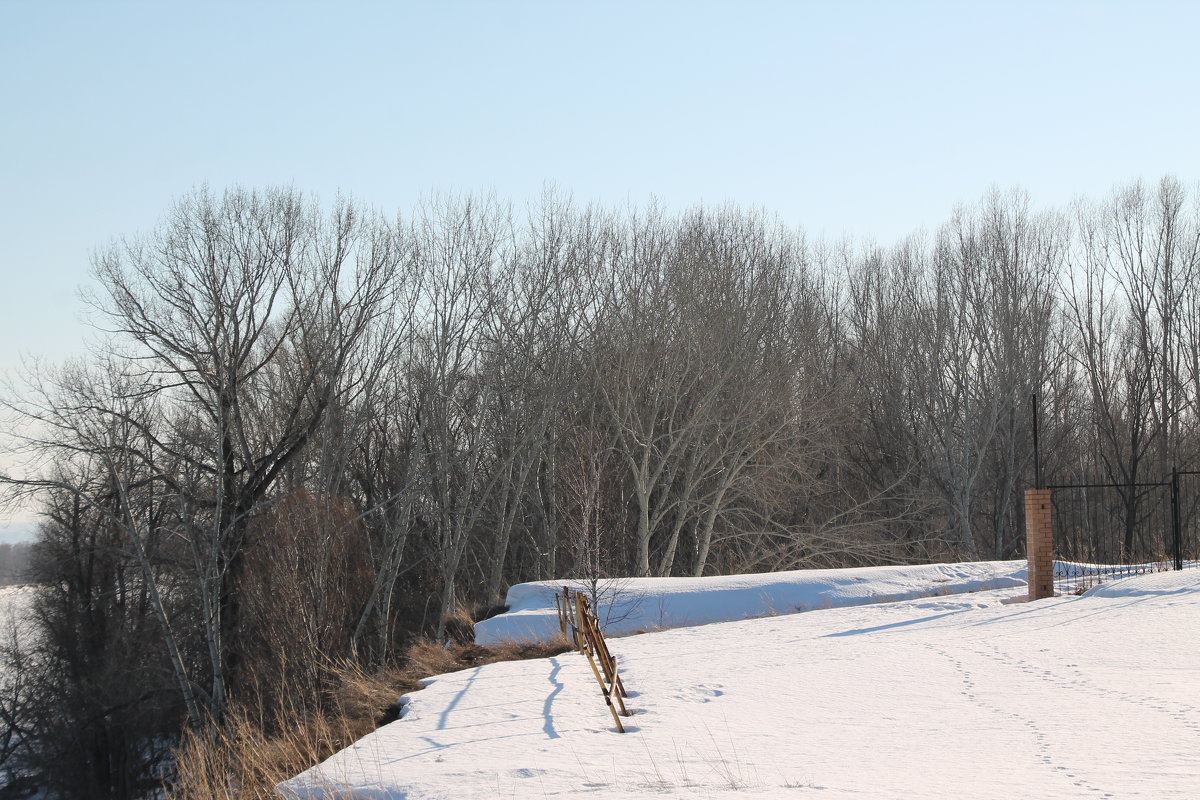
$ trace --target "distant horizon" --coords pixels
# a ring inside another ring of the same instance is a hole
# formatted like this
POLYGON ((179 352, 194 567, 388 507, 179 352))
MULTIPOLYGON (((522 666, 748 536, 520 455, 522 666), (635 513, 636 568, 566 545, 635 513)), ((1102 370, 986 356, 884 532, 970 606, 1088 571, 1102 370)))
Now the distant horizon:
POLYGON ((0 544, 15 544, 33 541, 36 537, 38 523, 34 521, 9 521, 0 523, 0 544))

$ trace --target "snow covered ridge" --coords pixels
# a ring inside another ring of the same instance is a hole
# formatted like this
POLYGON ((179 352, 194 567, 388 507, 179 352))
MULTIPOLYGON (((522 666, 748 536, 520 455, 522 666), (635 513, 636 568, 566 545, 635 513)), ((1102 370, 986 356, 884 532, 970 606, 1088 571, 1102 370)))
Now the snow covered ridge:
MULTIPOLYGON (((613 636, 808 611, 1026 586, 1026 561, 1010 561, 814 570, 696 578, 648 578, 603 580, 596 585, 597 613, 607 635, 613 636)), ((505 641, 549 641, 560 634, 555 598, 565 584, 589 594, 592 586, 586 582, 568 580, 517 584, 508 591, 506 603, 511 610, 475 625, 475 638, 478 644, 490 645, 505 641)))

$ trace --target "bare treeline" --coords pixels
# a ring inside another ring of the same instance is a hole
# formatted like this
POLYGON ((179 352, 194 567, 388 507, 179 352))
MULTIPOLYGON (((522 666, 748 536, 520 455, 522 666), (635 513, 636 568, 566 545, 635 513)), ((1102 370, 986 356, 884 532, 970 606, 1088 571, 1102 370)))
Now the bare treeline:
POLYGON ((32 390, 9 402, 30 470, 4 479, 15 493, 36 496, 44 514, 37 560, 44 631, 31 658, 46 676, 38 690, 64 714, 25 735, 69 742, 42 750, 45 763, 86 752, 87 775, 56 777, 73 796, 131 796, 158 777, 152 744, 172 743, 181 727, 220 724, 234 702, 269 703, 283 691, 320 698, 327 667, 343 659, 382 665, 412 632, 438 629, 461 605, 499 602, 512 582, 575 576, 708 574, 942 559, 1013 558, 1022 552, 1019 494, 1033 482, 1030 396, 1040 395, 1045 469, 1060 480, 1152 480, 1197 463, 1197 400, 1200 394, 1200 225, 1195 196, 1168 178, 1050 213, 1035 213, 1024 194, 992 192, 935 231, 886 247, 813 241, 762 212, 730 207, 616 212, 548 193, 537 206, 517 209, 490 196, 434 197, 405 218, 387 218, 342 199, 326 210, 294 190, 196 192, 177 203, 154 233, 118 242, 95 257, 92 314, 109 336, 103 354, 34 376, 32 390))

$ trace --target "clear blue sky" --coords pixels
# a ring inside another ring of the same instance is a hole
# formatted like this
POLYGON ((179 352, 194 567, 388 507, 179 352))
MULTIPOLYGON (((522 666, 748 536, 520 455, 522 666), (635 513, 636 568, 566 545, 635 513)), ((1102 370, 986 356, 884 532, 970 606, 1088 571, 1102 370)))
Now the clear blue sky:
POLYGON ((1200 6, 1194 3, 650 2, 71 2, 8 0, 0 4, 0 370, 11 370, 23 353, 59 359, 81 349, 77 287, 86 282, 90 251, 115 235, 149 229, 174 198, 207 181, 211 186, 290 184, 328 199, 341 190, 388 211, 404 210, 430 190, 490 189, 519 203, 536 196, 548 180, 582 200, 641 204, 653 194, 671 208, 728 201, 764 207, 814 234, 869 236, 885 242, 944 221, 956 204, 974 202, 990 186, 1022 186, 1042 206, 1062 205, 1078 194, 1102 195, 1116 183, 1170 173, 1189 183, 1200 179, 1197 34, 1200 6))

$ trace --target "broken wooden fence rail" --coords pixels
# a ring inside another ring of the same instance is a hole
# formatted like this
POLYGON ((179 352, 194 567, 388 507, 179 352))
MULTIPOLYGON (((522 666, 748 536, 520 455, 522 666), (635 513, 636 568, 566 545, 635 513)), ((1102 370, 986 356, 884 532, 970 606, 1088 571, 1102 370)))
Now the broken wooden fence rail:
POLYGON ((585 594, 564 586, 561 595, 555 595, 561 631, 587 659, 619 732, 626 732, 619 716, 630 716, 623 700, 628 696, 619 673, 616 660, 608 646, 596 616, 585 594))

